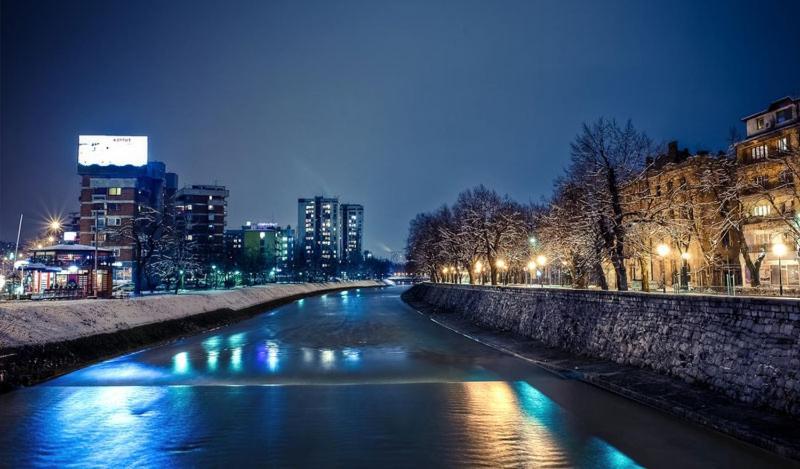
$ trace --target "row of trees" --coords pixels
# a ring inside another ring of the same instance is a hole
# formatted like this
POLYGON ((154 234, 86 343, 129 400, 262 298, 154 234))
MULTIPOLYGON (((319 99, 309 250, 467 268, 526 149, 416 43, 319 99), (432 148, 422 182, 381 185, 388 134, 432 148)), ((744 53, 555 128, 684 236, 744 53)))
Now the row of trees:
POLYGON ((505 270, 516 276, 521 275, 532 253, 533 247, 529 240, 539 208, 533 205, 522 205, 481 185, 461 193, 453 207, 443 206, 434 212, 418 214, 411 222, 407 244, 406 255, 409 271, 425 274, 435 281, 440 281, 445 270, 452 268, 466 273, 470 282, 474 283, 486 272, 492 285, 498 284, 498 274, 505 270))
POLYGON ((627 290, 630 284, 628 270, 632 261, 639 266, 643 288, 647 289, 650 283, 648 266, 658 254, 652 240, 664 240, 681 256, 686 256, 690 242, 699 247, 705 282, 712 283, 711 274, 738 264, 741 255, 753 285, 759 285, 759 271, 769 246, 747 244, 743 227, 756 221, 777 221, 782 237, 797 242, 800 232, 793 204, 800 199, 797 188, 800 154, 788 148, 764 158, 773 166, 738 164, 732 151, 713 156, 704 153, 695 157, 677 173, 664 171, 665 150, 628 122, 622 125, 613 120, 601 119, 583 127, 572 143, 570 163, 556 183, 551 199, 541 206, 519 204, 482 186, 463 192, 454 206, 418 215, 411 223, 407 247, 407 256, 413 269, 438 281, 443 265, 458 265, 469 273, 470 282, 478 264, 491 268, 491 282, 497 284, 496 260, 502 258, 517 270, 536 252, 542 252, 564 269, 575 286, 584 287, 591 283, 608 289, 607 272, 612 272, 618 290, 627 290), (771 209, 755 211, 753 204, 767 204, 771 209))

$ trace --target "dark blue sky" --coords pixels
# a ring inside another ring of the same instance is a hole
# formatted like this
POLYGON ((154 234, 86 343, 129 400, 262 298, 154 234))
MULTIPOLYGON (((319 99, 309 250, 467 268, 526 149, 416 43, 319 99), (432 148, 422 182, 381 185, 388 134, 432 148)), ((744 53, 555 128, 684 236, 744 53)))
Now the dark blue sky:
POLYGON ((403 249, 408 220, 416 213, 452 201, 462 188, 482 183, 525 202, 546 197, 569 156, 569 143, 583 122, 602 116, 630 119, 658 141, 678 139, 684 147, 716 150, 724 147, 730 126, 740 126, 739 118, 761 109, 777 97, 800 94, 800 2, 717 1, 420 1, 222 2, 2 1, 2 99, 0 110, 0 239, 14 239, 19 212, 25 212, 28 233, 48 214, 78 209, 77 136, 82 133, 149 135, 151 159, 161 160, 180 175, 182 184, 217 182, 230 186, 229 228, 248 220, 296 224, 296 198, 322 192, 365 205, 367 249, 403 249))

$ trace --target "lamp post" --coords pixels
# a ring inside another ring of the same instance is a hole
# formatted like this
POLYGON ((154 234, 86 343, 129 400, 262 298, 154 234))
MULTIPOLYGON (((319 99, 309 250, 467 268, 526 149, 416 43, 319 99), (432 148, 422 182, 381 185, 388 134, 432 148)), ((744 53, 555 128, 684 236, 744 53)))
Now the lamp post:
MULTIPOLYGON (((504 260, 500 259, 499 258, 496 262, 496 266, 501 277, 500 281, 504 281, 502 279, 502 271, 506 268, 506 264, 504 260)), ((507 282, 507 275, 506 273, 505 282, 506 284, 507 282)))
POLYGON ((772 250, 774 255, 778 256, 779 266, 779 295, 782 296, 783 294, 782 269, 782 257, 787 253, 787 247, 782 242, 774 243, 772 250))
POLYGON ((685 285, 688 292, 688 262, 690 258, 690 254, 687 252, 682 252, 680 258, 681 256, 681 269, 679 273, 679 290, 683 284, 682 279, 686 273, 686 280, 685 285))
POLYGON ((482 273, 483 267, 481 261, 477 261, 474 268, 474 272, 478 277, 478 279, 482 285, 483 283, 482 273))
POLYGON ((666 293, 665 261, 664 260, 670 254, 670 249, 668 245, 662 243, 657 246, 656 251, 659 257, 661 262, 662 280, 662 292, 666 293))
POLYGON ((533 273, 535 272, 536 268, 536 261, 532 260, 528 262, 526 269, 528 272, 528 284, 532 284, 533 278, 533 273))
POLYGON ((543 275, 541 275, 546 273, 547 260, 547 257, 543 255, 539 255, 536 259, 536 264, 541 267, 544 272, 541 274, 536 275, 539 277, 540 282, 540 286, 543 287, 543 275))

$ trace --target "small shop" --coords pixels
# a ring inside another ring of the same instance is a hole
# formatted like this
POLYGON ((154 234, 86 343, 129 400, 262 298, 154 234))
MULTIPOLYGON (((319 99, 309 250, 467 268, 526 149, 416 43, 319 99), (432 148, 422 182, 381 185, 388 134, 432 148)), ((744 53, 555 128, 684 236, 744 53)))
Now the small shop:
POLYGON ((110 297, 112 290, 114 260, 112 251, 104 249, 96 249, 92 246, 73 244, 48 246, 33 250, 27 262, 20 263, 18 268, 23 272, 25 294, 32 299, 73 299, 89 297, 110 297))

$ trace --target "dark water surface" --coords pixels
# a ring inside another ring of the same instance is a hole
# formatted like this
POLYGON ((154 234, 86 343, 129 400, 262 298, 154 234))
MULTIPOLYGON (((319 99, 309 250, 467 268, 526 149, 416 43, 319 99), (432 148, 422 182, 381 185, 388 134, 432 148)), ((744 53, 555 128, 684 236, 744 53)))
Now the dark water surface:
POLYGON ((619 467, 786 467, 787 461, 719 434, 689 424, 582 383, 559 378, 535 366, 472 341, 435 324, 402 303, 400 287, 377 290, 355 290, 297 301, 242 323, 94 365, 38 386, 0 395, 0 466, 113 467, 191 466, 384 467, 408 466, 619 467))

